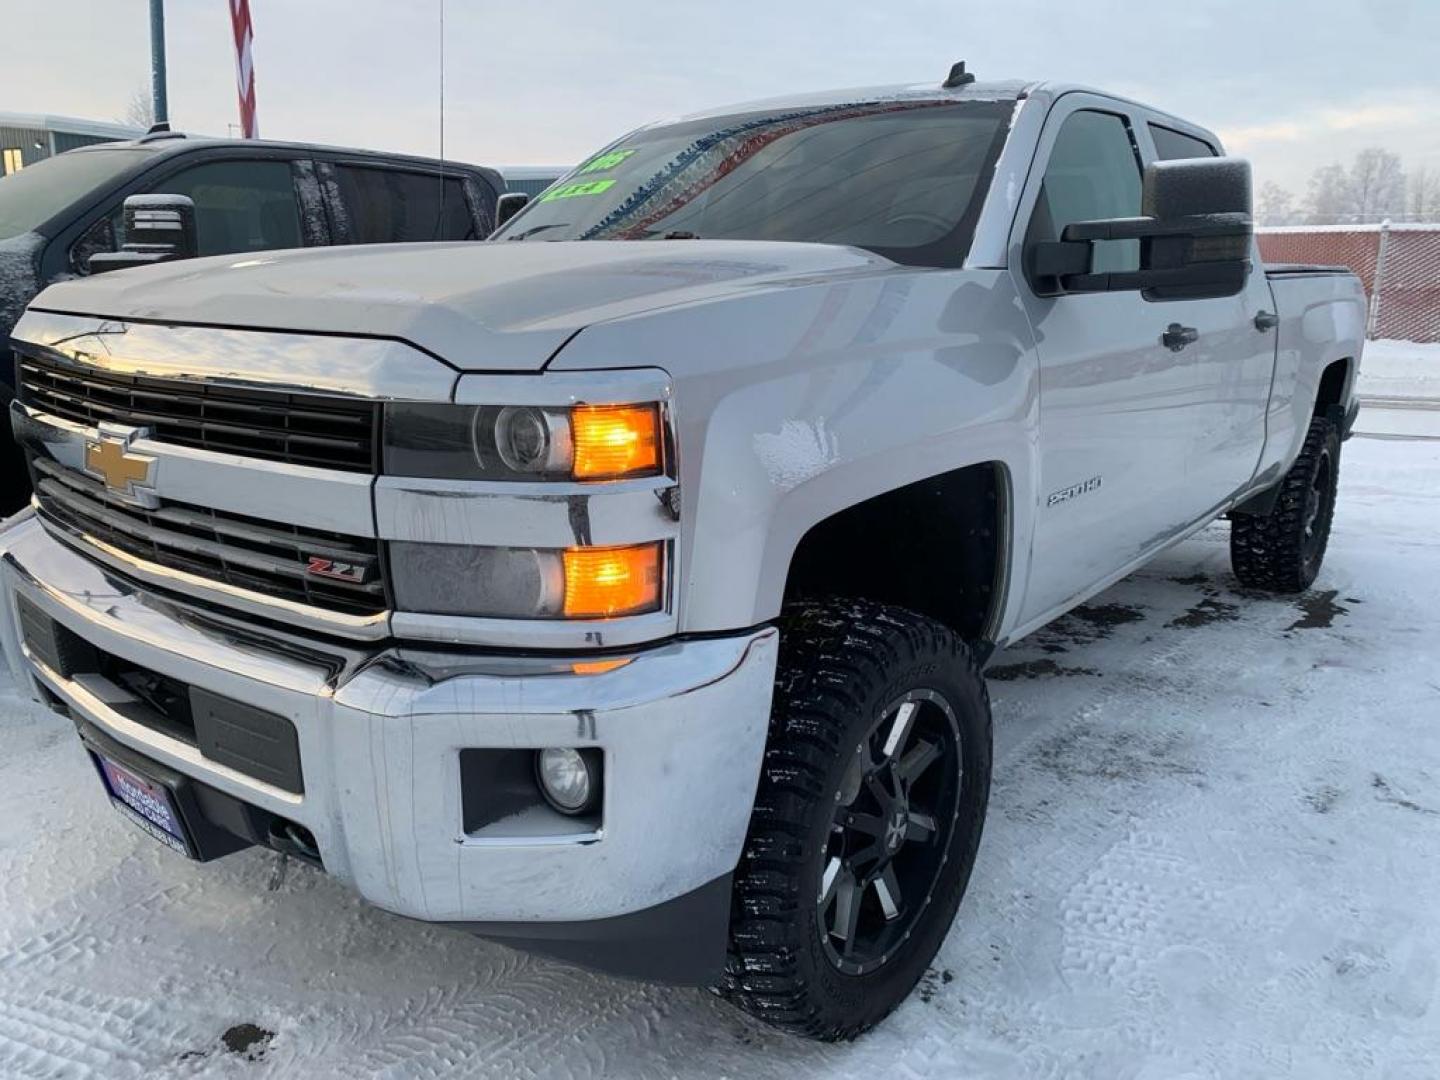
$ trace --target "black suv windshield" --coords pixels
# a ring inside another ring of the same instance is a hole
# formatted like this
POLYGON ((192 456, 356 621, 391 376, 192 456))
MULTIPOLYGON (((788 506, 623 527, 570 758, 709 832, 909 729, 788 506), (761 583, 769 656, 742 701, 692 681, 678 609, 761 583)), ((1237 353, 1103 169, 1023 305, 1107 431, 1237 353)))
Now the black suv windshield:
POLYGON ((9 239, 34 230, 92 190, 152 157, 152 151, 131 149, 104 149, 64 153, 29 166, 0 180, 0 240, 9 239))
POLYGON ((544 193, 494 237, 498 240, 681 239, 735 239, 827 243, 857 246, 911 265, 955 266, 963 260, 1014 107, 1011 101, 890 100, 733 115, 642 129, 591 158, 544 193))

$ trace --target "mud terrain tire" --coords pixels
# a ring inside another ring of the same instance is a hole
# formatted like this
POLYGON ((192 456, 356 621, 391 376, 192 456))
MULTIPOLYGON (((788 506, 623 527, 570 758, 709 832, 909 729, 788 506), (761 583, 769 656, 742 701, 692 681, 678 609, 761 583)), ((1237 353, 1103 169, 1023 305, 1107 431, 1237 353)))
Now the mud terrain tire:
POLYGON ((1244 586, 1260 590, 1285 594, 1301 593, 1312 585, 1323 562, 1335 508, 1340 458, 1340 442, 1337 428, 1332 420, 1319 416, 1312 421, 1300 455, 1281 482, 1279 496, 1269 516, 1232 514, 1230 549, 1233 572, 1244 586))
POLYGON ((728 961, 720 993, 747 1012, 789 1032, 829 1041, 851 1039, 878 1023, 907 996, 933 959, 953 920, 973 867, 984 821, 991 773, 991 713, 985 681, 967 646, 948 627, 903 609, 856 599, 805 602, 788 608, 782 621, 779 666, 768 739, 750 830, 734 880, 728 961), (864 953, 860 945, 873 930, 873 948, 864 953))

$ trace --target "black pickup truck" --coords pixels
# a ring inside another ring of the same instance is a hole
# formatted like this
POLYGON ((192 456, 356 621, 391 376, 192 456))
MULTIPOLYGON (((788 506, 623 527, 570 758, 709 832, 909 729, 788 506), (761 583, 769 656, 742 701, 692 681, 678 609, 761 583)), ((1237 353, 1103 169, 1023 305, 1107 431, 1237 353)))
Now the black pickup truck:
MULTIPOLYGON (((95 145, 60 154, 0 180, 0 405, 7 410, 14 391, 8 335, 28 303, 48 284, 63 277, 88 275, 93 254, 116 251, 124 242, 123 201, 136 194, 182 195, 194 202, 197 256, 314 246, 484 239, 496 224, 496 203, 506 184, 496 170, 446 161, 294 143, 196 138, 173 132, 156 132, 132 141, 95 145)), ((30 497, 28 476, 7 427, 0 439, 0 515, 17 510, 30 497)))

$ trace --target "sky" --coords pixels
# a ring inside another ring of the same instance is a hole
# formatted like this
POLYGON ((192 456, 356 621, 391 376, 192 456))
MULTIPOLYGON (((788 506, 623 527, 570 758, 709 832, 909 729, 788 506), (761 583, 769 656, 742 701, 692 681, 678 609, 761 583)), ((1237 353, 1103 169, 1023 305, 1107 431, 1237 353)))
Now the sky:
MULTIPOLYGON (((1398 152, 1409 167, 1440 168, 1440 0, 882 0, 864 4, 849 0, 546 0, 542 2, 459 0, 443 0, 251 0, 258 107, 262 136, 435 155, 440 151, 441 43, 444 47, 444 154, 482 164, 570 164, 640 123, 733 102, 838 87, 941 81, 953 60, 964 59, 981 78, 1056 79, 1119 91, 1216 129, 1230 150, 1255 162, 1257 185, 1271 179, 1301 194, 1312 169, 1377 144, 1398 152)), ((148 0, 0 0, 0 31, 9 46, 0 73, 0 109, 116 120, 149 78, 148 0)), ((174 127, 223 136, 238 120, 227 0, 167 0, 170 110, 174 127)))

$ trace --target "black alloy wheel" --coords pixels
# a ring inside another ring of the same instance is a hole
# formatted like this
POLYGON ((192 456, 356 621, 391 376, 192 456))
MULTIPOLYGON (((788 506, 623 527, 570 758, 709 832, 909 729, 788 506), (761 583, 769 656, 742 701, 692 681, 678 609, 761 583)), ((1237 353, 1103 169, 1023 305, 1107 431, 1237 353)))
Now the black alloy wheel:
POLYGON ((948 702, 935 690, 916 688, 888 706, 855 751, 836 800, 829 843, 823 861, 817 920, 828 957, 842 973, 861 976, 883 965, 910 936, 916 922, 933 900, 936 880, 947 859, 948 842, 959 814, 959 796, 963 771, 956 714, 948 702))
POLYGON ((853 1038, 878 1023, 910 993, 940 949, 965 892, 983 830, 991 769, 991 714, 985 682, 972 651, 949 627, 915 612, 871 601, 835 598, 791 603, 780 623, 779 657, 769 733, 749 831, 734 877, 729 952, 721 993, 768 1024, 805 1036, 829 1041, 853 1038))

